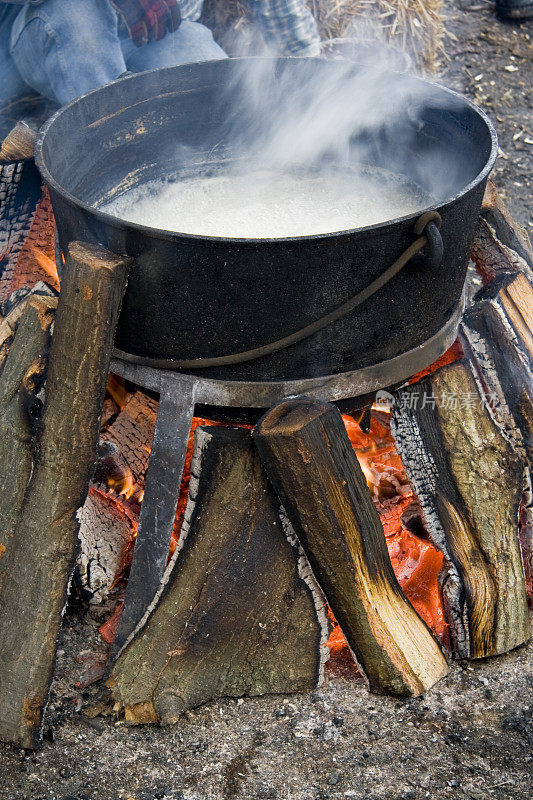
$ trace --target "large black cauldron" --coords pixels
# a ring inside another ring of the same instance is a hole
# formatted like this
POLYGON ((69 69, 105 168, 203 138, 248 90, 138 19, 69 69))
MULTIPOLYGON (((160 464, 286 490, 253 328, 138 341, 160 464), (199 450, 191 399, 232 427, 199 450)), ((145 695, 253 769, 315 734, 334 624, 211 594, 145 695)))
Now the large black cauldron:
MULTIPOLYGON (((239 82, 232 79, 247 61, 237 59, 195 64, 134 75, 90 93, 62 109, 43 127, 36 151, 37 163, 51 193, 62 251, 72 239, 101 243, 117 253, 127 253, 135 258, 116 334, 116 347, 144 359, 192 359, 226 355, 258 347, 288 335, 331 312, 381 275, 416 238, 413 227, 419 213, 380 225, 319 236, 272 240, 245 240, 202 237, 161 231, 121 221, 97 210, 92 206, 132 185, 164 175, 175 174, 213 158, 213 152, 231 153, 240 107, 239 82)), ((444 255, 440 264, 422 251, 396 276, 351 313, 307 339, 267 356, 235 365, 205 369, 205 376, 238 380, 289 380, 348 371, 391 358, 418 346, 442 328, 460 300, 472 240, 485 184, 497 151, 496 135, 486 116, 469 101, 452 92, 422 80, 387 73, 377 88, 382 102, 385 93, 402 94, 405 113, 391 123, 367 131, 359 126, 353 142, 357 160, 406 174, 439 198, 432 207, 441 214, 444 255)), ((294 76, 295 84, 304 73, 331 76, 340 63, 309 59, 282 59, 275 62, 277 74, 294 76)))

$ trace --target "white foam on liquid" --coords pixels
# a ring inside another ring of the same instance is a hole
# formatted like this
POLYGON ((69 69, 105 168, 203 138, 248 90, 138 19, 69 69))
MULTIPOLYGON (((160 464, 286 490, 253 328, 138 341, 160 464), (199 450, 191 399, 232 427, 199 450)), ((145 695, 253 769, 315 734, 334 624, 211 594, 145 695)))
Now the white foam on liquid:
POLYGON ((374 168, 365 168, 364 172, 330 170, 309 174, 294 173, 254 172, 243 174, 217 174, 212 176, 148 182, 125 193, 100 207, 104 211, 122 219, 159 229, 216 237, 255 238, 279 238, 321 234, 369 226, 411 214, 431 204, 433 198, 407 178, 374 168))

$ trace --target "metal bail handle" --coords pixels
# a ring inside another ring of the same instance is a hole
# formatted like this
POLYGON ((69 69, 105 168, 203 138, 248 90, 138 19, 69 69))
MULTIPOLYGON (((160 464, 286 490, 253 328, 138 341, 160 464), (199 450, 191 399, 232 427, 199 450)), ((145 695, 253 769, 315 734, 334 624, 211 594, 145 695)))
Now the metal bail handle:
POLYGON ((427 245, 423 249, 428 251, 425 253, 426 265, 430 268, 434 268, 440 265, 444 252, 444 248, 442 238, 440 232, 442 221, 440 214, 434 210, 421 215, 414 225, 414 232, 419 236, 424 235, 427 241, 427 245))
POLYGON ((427 248, 425 263, 429 268, 436 268, 443 258, 443 244, 439 229, 441 225, 441 218, 437 211, 429 211, 419 217, 414 226, 414 231, 417 237, 412 243, 389 268, 365 288, 342 305, 328 314, 303 328, 283 338, 254 349, 228 355, 188 360, 154 359, 137 356, 115 349, 115 354, 124 361, 167 370, 194 370, 240 364, 273 354, 306 339, 344 317, 386 285, 392 278, 400 272, 419 251, 427 248))

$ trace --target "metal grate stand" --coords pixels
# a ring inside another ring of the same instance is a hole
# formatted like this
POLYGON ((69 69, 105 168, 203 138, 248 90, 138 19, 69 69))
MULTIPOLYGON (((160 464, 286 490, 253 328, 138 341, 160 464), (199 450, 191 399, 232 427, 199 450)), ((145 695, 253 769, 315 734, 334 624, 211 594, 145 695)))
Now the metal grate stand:
POLYGON ((197 403, 223 408, 231 407, 265 409, 290 396, 307 395, 331 402, 359 397, 401 383, 414 374, 430 365, 448 349, 456 339, 458 326, 464 308, 461 302, 443 328, 419 347, 386 361, 350 372, 296 381, 260 382, 223 381, 144 366, 125 354, 116 353, 111 365, 111 371, 143 388, 159 393, 160 397, 153 441, 149 461, 132 566, 126 591, 124 607, 113 649, 111 663, 133 636, 157 593, 166 566, 194 410, 197 403))

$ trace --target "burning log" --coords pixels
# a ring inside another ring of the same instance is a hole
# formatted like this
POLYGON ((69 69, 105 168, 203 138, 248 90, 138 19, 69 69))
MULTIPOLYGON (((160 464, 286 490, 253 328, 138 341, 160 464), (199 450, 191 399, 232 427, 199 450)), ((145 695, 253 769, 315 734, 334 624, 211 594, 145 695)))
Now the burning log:
MULTIPOLYGON (((121 577, 129 561, 129 556, 137 529, 137 509, 133 509, 130 499, 134 491, 132 471, 121 456, 117 447, 113 442, 101 439, 98 448, 98 458, 85 503, 79 512, 80 527, 78 532, 79 548, 73 579, 74 584, 89 603, 96 604, 104 601, 115 584, 121 577)), ((115 380, 111 374, 107 387, 106 396, 102 409, 102 431, 105 430, 106 403, 113 403, 113 419, 118 415, 118 406, 109 394, 109 384, 115 380)))
POLYGON ((131 469, 135 487, 143 487, 156 423, 157 408, 158 402, 140 390, 136 390, 129 397, 124 407, 110 427, 105 431, 105 438, 116 445, 122 457, 131 469))
POLYGON ((392 432, 414 491, 419 499, 428 533, 447 559, 447 567, 442 584, 450 625, 453 650, 457 657, 479 658, 503 653, 527 641, 530 635, 524 576, 518 540, 518 511, 523 489, 523 461, 494 420, 485 397, 480 394, 469 362, 462 360, 444 367, 397 394, 393 409, 392 432))
POLYGON ((115 444, 109 441, 101 440, 99 444, 97 465, 92 479, 87 498, 79 514, 80 526, 78 535, 80 546, 74 578, 86 599, 93 604, 101 603, 106 597, 125 567, 129 550, 132 545, 137 528, 137 518, 124 503, 133 491, 133 482, 131 470, 121 457, 115 444))
MULTIPOLYGON (((127 261, 98 248, 74 242, 70 246, 55 322, 46 379, 46 399, 38 424, 38 436, 32 449, 29 481, 22 482, 24 496, 19 500, 16 519, 9 518, 2 534, 3 549, 0 564, 0 740, 32 749, 39 744, 41 722, 52 676, 58 633, 76 553, 78 526, 77 512, 84 502, 96 460, 101 410, 108 373, 113 338, 126 279, 127 261)), ((4 454, 3 473, 28 468, 27 453, 20 454, 21 464, 13 465, 13 446, 4 454)), ((7 361, 1 383, 6 379, 7 361)), ((16 346, 17 335, 8 359, 16 346)))
POLYGON ((79 532, 80 550, 77 562, 76 579, 85 597, 93 604, 100 603, 105 599, 123 568, 126 560, 126 554, 135 536, 135 525, 121 505, 112 498, 90 487, 88 496, 79 514, 80 528, 79 532))
POLYGON ((185 711, 217 698, 311 690, 321 682, 326 655, 327 623, 323 602, 304 555, 286 536, 280 516, 279 505, 263 471, 248 430, 213 426, 196 428, 189 499, 179 544, 166 573, 160 592, 119 655, 108 682, 117 705, 124 708, 128 721, 173 723, 185 711))
POLYGON ((263 463, 308 558, 314 573, 349 644, 373 691, 398 695, 415 696, 425 691, 448 672, 446 662, 435 639, 403 594, 392 569, 380 519, 367 487, 366 480, 349 441, 340 413, 334 406, 313 399, 297 398, 279 404, 269 411, 255 427, 254 438, 263 463))

